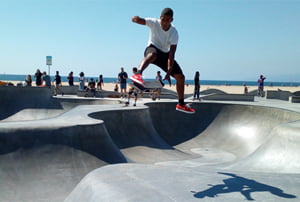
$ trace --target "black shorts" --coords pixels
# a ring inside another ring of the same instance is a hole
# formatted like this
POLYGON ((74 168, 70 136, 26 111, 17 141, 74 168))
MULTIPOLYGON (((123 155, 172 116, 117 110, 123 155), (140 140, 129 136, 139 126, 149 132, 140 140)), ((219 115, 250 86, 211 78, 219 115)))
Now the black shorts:
POLYGON ((129 89, 131 90, 127 93, 130 95, 134 94, 134 96, 137 96, 137 92, 134 90, 129 89))
MULTIPOLYGON (((152 64, 154 64, 156 65, 166 72, 168 71, 168 64, 169 52, 165 53, 166 52, 163 52, 159 49, 153 45, 151 43, 145 50, 144 54, 145 58, 149 53, 156 53, 157 58, 156 59, 152 64)), ((173 69, 172 67, 171 75, 173 76, 175 74, 183 74, 183 73, 180 67, 176 61, 174 59, 173 69)))

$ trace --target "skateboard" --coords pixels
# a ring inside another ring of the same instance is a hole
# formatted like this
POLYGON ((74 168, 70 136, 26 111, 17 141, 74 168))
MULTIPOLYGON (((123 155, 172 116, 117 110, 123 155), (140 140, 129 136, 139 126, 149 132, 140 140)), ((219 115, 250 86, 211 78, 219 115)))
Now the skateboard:
POLYGON ((125 104, 125 106, 128 106, 129 104, 129 102, 127 101, 119 100, 120 105, 121 104, 125 104))
MULTIPOLYGON (((146 86, 142 87, 136 83, 134 83, 128 84, 132 87, 138 91, 143 92, 141 93, 146 92, 150 92, 150 97, 151 95, 152 100, 154 100, 156 99, 156 95, 158 90, 159 89, 163 88, 163 85, 159 82, 161 81, 154 80, 156 81, 145 81, 144 85, 146 86)), ((189 103, 190 106, 193 103, 189 103)), ((195 114, 193 113, 188 113, 191 114, 195 114)), ((183 112, 186 113, 188 112, 183 112)), ((182 112, 181 110, 180 112, 182 112)))
MULTIPOLYGON (((127 101, 119 100, 119 101, 120 104, 124 104, 125 107, 129 106, 130 103, 127 101)), ((136 103, 135 103, 131 106, 135 107, 136 105, 136 103)))
POLYGON ((163 86, 160 82, 160 81, 155 80, 153 81, 145 81, 145 86, 143 87, 136 83, 130 83, 129 85, 139 92, 141 93, 139 94, 143 94, 143 92, 149 92, 150 94, 150 98, 151 96, 152 100, 156 100, 156 95, 158 90, 162 88, 163 88, 163 86))

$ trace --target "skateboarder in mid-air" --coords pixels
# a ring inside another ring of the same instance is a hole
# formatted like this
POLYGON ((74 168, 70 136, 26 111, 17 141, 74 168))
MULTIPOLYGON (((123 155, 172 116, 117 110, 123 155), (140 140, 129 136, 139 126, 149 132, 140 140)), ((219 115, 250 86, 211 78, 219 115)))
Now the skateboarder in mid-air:
POLYGON ((160 19, 148 18, 142 18, 138 16, 134 16, 132 19, 132 22, 143 25, 147 25, 150 29, 150 35, 147 47, 144 54, 144 58, 141 63, 139 67, 138 74, 133 75, 129 78, 134 82, 137 83, 144 88, 145 84, 142 78, 142 72, 147 68, 150 63, 158 66, 167 73, 164 79, 170 82, 170 76, 173 76, 176 80, 176 86, 178 97, 178 103, 176 106, 176 110, 181 111, 187 113, 195 113, 195 110, 188 105, 184 103, 184 89, 185 77, 179 65, 175 60, 175 54, 177 46, 178 40, 178 33, 175 27, 171 23, 173 20, 173 10, 169 8, 165 8, 161 14, 160 19))

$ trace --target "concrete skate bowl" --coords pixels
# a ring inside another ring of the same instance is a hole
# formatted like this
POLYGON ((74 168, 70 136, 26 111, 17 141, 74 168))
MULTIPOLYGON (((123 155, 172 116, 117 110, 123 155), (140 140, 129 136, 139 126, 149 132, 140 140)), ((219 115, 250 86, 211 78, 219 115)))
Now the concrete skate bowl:
MULTIPOLYGON (((224 150, 224 155, 230 154, 234 156, 234 161, 230 158, 231 165, 234 162, 241 163, 245 159, 249 160, 258 153, 261 158, 268 156, 268 152, 272 153, 281 147, 285 148, 277 165, 275 165, 276 159, 269 158, 267 163, 264 158, 265 163, 260 162, 257 168, 260 171, 264 171, 284 172, 287 167, 286 163, 289 162, 290 167, 285 172, 300 172, 300 168, 299 163, 300 157, 295 161, 287 158, 290 156, 294 160, 296 155, 289 155, 298 151, 297 147, 299 139, 298 138, 300 114, 295 112, 275 108, 255 106, 242 105, 209 103, 193 104, 198 113, 191 115, 178 112, 174 110, 174 103, 147 103, 148 109, 96 112, 89 115, 96 119, 103 120, 107 130, 111 138, 129 162, 147 163, 150 162, 167 161, 171 159, 180 159, 190 158, 199 155, 200 151, 197 152, 197 148, 220 152, 224 150), (286 138, 286 142, 280 140, 286 138), (275 148, 268 148, 272 145, 275 148), (296 162, 292 166, 291 162, 296 162)), ((257 169, 248 165, 244 169, 257 169)))
POLYGON ((54 117, 67 111, 79 105, 93 105, 110 104, 117 103, 116 101, 101 99, 78 99, 74 98, 62 97, 58 98, 52 97, 52 93, 50 88, 44 87, 27 87, 5 86, 0 86, 0 92, 1 96, 0 103, 0 120, 8 119, 5 121, 28 120, 43 119, 47 118, 54 117))
MULTIPOLYGON (((8 201, 71 201, 116 201, 120 200, 135 201, 163 201, 169 198, 150 185, 150 181, 137 182, 138 173, 156 180, 162 179, 162 173, 173 173, 178 170, 193 173, 204 166, 207 170, 218 169, 229 171, 253 171, 280 174, 278 173, 299 174, 299 157, 295 154, 299 153, 299 127, 300 113, 274 108, 254 106, 210 103, 198 103, 193 105, 198 112, 192 116, 174 110, 175 103, 170 103, 149 103, 144 107, 135 107, 129 108, 108 106, 103 108, 87 106, 78 106, 64 113, 48 119, 23 121, 15 120, 0 122, 0 141, 1 145, 0 166, 0 192, 1 200, 8 201), (73 120, 79 111, 82 115, 77 119, 73 120), (274 152, 282 154, 274 157, 274 152), (289 160, 289 167, 285 166, 289 160), (140 185, 144 190, 138 189, 140 185)), ((188 201, 196 198, 181 198, 188 201)), ((181 202, 180 197, 174 199, 181 202)), ((159 187, 159 183, 154 186, 159 187)))
MULTIPOLYGON (((112 166, 107 166, 93 171, 81 181, 67 198, 66 201, 109 201, 114 200, 143 201, 197 201, 199 197, 184 196, 188 192, 183 192, 184 185, 178 189, 178 185, 187 181, 192 184, 197 181, 198 169, 202 172, 200 181, 205 181, 209 175, 217 177, 211 170, 218 169, 227 171, 266 173, 269 178, 275 173, 277 177, 282 173, 294 174, 299 178, 299 141, 299 126, 300 114, 293 112, 274 108, 253 106, 208 103, 195 104, 193 105, 198 112, 194 115, 187 115, 174 110, 174 103, 148 103, 149 109, 140 109, 133 111, 96 112, 89 115, 94 118, 104 120, 107 130, 113 141, 128 161, 136 164, 120 164, 112 166)), ((277 194, 283 191, 275 187, 262 185, 260 184, 256 190, 265 190, 260 187, 269 187, 265 189, 277 194)), ((279 201, 298 198, 289 194, 280 196, 279 201)), ((231 198, 227 201, 237 201, 244 200, 231 198)), ((213 201, 225 201, 223 198, 210 200, 213 201)), ((225 175, 237 176, 235 174, 225 173, 225 175)), ((254 182, 254 180, 244 180, 254 182)))

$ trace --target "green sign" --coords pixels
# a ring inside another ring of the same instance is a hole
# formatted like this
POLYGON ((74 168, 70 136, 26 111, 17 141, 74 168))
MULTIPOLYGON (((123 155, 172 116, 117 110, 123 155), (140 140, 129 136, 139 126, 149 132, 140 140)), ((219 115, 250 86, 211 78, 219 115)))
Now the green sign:
POLYGON ((52 65, 52 56, 46 56, 46 65, 52 65))

